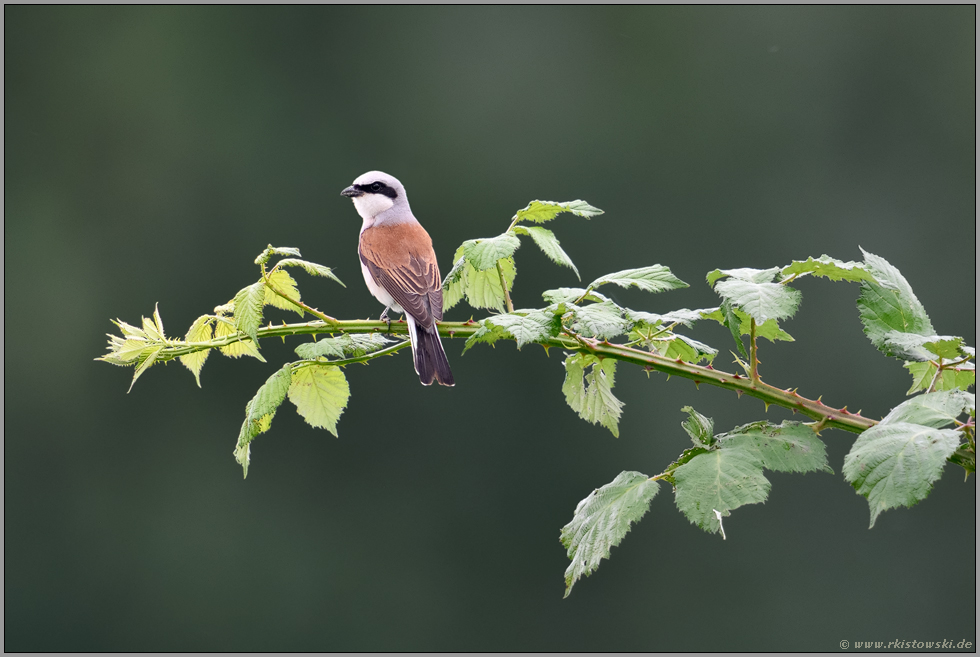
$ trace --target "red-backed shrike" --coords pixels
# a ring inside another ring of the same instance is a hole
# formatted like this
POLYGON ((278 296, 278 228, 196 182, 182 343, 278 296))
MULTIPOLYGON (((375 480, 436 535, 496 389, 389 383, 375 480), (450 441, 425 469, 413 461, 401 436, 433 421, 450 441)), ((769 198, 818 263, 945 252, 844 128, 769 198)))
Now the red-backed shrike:
POLYGON ((386 317, 389 308, 404 314, 408 325, 415 369, 423 385, 430 385, 434 380, 445 386, 454 386, 454 380, 436 326, 443 316, 443 299, 440 273, 430 237, 412 213, 403 185, 394 177, 379 171, 371 171, 360 176, 340 194, 351 198, 358 213, 363 218, 358 251, 363 275, 369 291, 386 307, 382 317, 386 317))

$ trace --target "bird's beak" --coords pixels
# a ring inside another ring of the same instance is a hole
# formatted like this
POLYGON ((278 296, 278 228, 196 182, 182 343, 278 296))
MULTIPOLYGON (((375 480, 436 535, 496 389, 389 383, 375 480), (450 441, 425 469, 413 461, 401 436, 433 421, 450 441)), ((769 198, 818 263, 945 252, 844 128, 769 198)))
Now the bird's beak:
POLYGON ((353 185, 342 190, 341 195, 342 196, 353 198, 361 196, 365 193, 364 192, 355 188, 353 185))

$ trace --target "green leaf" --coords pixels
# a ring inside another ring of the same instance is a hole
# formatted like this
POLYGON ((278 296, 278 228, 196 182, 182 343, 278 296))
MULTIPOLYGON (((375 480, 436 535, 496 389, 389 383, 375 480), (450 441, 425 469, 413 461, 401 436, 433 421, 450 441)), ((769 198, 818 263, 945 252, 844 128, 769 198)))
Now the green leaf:
POLYGON ((569 595, 574 585, 581 577, 591 575, 598 567, 601 560, 610 558, 610 547, 618 546, 630 529, 632 523, 638 522, 649 509, 650 502, 660 489, 657 482, 638 472, 623 472, 611 482, 594 491, 577 505, 571 522, 562 528, 560 539, 571 562, 565 573, 566 590, 564 598, 569 595))
POLYGON ((295 353, 304 359, 311 360, 321 357, 345 358, 345 356, 358 357, 384 348, 393 341, 386 338, 382 335, 377 333, 369 333, 367 334, 345 334, 335 337, 321 339, 317 341, 301 344, 295 349, 295 353))
POLYGON ((739 351, 746 360, 750 358, 741 338, 741 330, 742 321, 732 303, 726 299, 721 305, 720 310, 722 317, 722 325, 728 327, 739 351))
POLYGON ((588 290, 581 288, 561 288, 549 290, 542 293, 544 300, 550 304, 571 303, 582 300, 599 302, 610 301, 608 297, 597 292, 588 290))
POLYGON ((291 247, 274 247, 270 244, 266 249, 255 258, 255 264, 263 264, 269 260, 270 256, 275 255, 286 255, 300 257, 301 255, 299 249, 291 247))
MULTIPOLYGON (((795 341, 793 337, 781 328, 776 320, 770 319, 763 323, 756 323, 756 332, 757 338, 764 338, 773 342, 777 340, 786 341, 795 341)), ((751 335, 751 317, 746 313, 729 305, 728 309, 734 319, 733 324, 737 326, 738 335, 751 335)), ((725 307, 724 302, 721 309, 705 309, 703 316, 706 319, 712 319, 727 327, 731 328, 723 311, 725 307)), ((734 331, 732 336, 739 342, 734 331)), ((742 354, 747 358, 747 354, 742 354)))
POLYGON ((239 291, 234 298, 234 320, 236 329, 252 338, 253 342, 257 343, 257 331, 263 319, 263 313, 262 309, 265 298, 266 290, 263 279, 239 291))
POLYGON ((503 329, 516 340, 518 349, 529 343, 538 342, 556 336, 560 330, 561 326, 560 317, 540 310, 521 310, 514 313, 504 314, 489 317, 484 322, 503 329))
POLYGON ((935 380, 933 389, 936 391, 951 390, 955 389, 966 390, 976 382, 975 365, 969 362, 965 362, 955 366, 945 367, 940 375, 936 377, 937 367, 934 362, 906 362, 904 367, 909 370, 913 377, 913 383, 907 394, 912 394, 920 390, 928 390, 935 380))
MULTIPOLYGON (((252 356, 262 362, 266 362, 256 347, 255 343, 250 338, 246 338, 234 343, 218 348, 223 355, 234 358, 238 358, 244 355, 252 356)), ((214 339, 217 339, 239 334, 238 332, 230 322, 217 320, 214 329, 214 339)))
POLYGON ((800 292, 785 285, 769 282, 779 270, 775 268, 768 270, 740 269, 730 270, 716 270, 708 275, 709 281, 713 283, 716 292, 733 306, 737 307, 755 319, 760 324, 772 319, 777 320, 791 317, 797 310, 802 296, 800 292), (727 280, 714 283, 721 276, 728 276, 727 280))
POLYGON ((576 267, 570 258, 560 246, 560 243, 552 231, 542 227, 535 227, 515 226, 513 233, 529 235, 543 252, 554 262, 560 265, 568 267, 572 269, 580 281, 580 276, 576 267))
POLYGON ((917 396, 904 402, 890 411, 881 421, 880 425, 903 422, 921 425, 933 428, 942 428, 951 424, 962 414, 975 408, 975 395, 958 389, 944 391, 929 393, 917 396))
POLYGON ((605 284, 615 284, 623 288, 636 287, 648 292, 656 293, 664 291, 689 287, 686 283, 675 277, 667 267, 660 265, 655 265, 647 267, 625 270, 605 275, 592 282, 589 287, 595 288, 605 284))
POLYGON ((698 412, 690 406, 681 407, 681 411, 688 413, 688 418, 681 423, 682 427, 691 438, 694 443, 695 447, 710 446, 716 442, 714 436, 714 424, 713 419, 706 417, 698 412))
POLYGON ((246 406, 246 416, 239 434, 234 453, 236 460, 243 468, 243 476, 246 477, 250 460, 250 444, 255 437, 269 430, 273 418, 279 406, 285 398, 290 385, 291 377, 291 364, 287 363, 263 384, 246 406))
POLYGON ((477 272, 495 268, 498 260, 511 257, 520 245, 520 240, 515 236, 509 233, 504 234, 491 238, 485 238, 465 241, 462 246, 465 259, 477 272))
POLYGON ((931 337, 935 332, 927 314, 906 280, 896 268, 882 258, 862 250, 867 267, 874 276, 876 282, 862 281, 861 290, 857 303, 865 333, 877 349, 888 355, 904 359, 904 351, 894 346, 895 337, 892 332, 917 334, 931 337))
POLYGON ((517 223, 528 221, 534 223, 543 223, 553 219, 562 212, 568 212, 588 219, 604 213, 601 209, 596 208, 581 200, 566 202, 558 202, 534 200, 526 207, 516 213, 517 223))
POLYGON ((315 263, 299 259, 291 258, 286 258, 279 261, 275 267, 302 267, 309 275, 325 277, 331 279, 345 287, 344 283, 333 273, 331 268, 315 263))
POLYGON ((825 445, 810 427, 802 423, 785 421, 778 426, 764 421, 760 421, 738 427, 731 431, 717 436, 720 446, 724 449, 740 448, 752 453, 765 469, 783 472, 799 472, 822 471, 833 474, 833 470, 828 465, 825 445))
POLYGON ((329 365, 311 364, 298 367, 293 373, 292 382, 288 394, 290 400, 307 423, 314 427, 325 428, 336 437, 338 435, 336 426, 341 414, 346 407, 350 395, 349 386, 343 373, 339 367, 329 365))
MULTIPOLYGON (((486 308, 504 311, 505 297, 500 280, 500 274, 496 268, 479 271, 472 266, 463 254, 465 244, 457 250, 454 259, 454 266, 447 276, 443 284, 444 293, 443 302, 444 311, 456 305, 461 299, 466 298, 469 304, 475 308, 486 308)), ((516 277, 516 268, 513 256, 499 261, 499 265, 509 290, 513 290, 513 284, 516 277)))
POLYGON ((466 270, 467 264, 463 252, 463 246, 460 246, 455 253, 453 260, 454 264, 444 280, 442 284, 443 290, 443 310, 445 311, 453 307, 461 300, 465 297, 466 287, 466 270))
POLYGON ((562 390, 570 407, 583 419, 593 424, 599 423, 607 428, 614 436, 618 437, 618 421, 623 405, 612 393, 615 377, 616 361, 612 359, 601 360, 590 354, 574 354, 565 359, 566 376, 562 390), (590 366, 591 370, 587 375, 584 370, 590 366))
POLYGON ((138 357, 132 381, 129 389, 127 392, 131 391, 137 379, 156 362, 156 360, 163 348, 162 346, 150 346, 143 350, 138 357))
POLYGON ((877 425, 863 432, 845 457, 843 471, 846 480, 852 484, 858 493, 868 499, 871 512, 871 528, 881 511, 899 506, 911 506, 925 498, 940 475, 948 457, 958 448, 959 432, 948 429, 940 429, 904 422, 891 422, 877 425))
POLYGON ((476 332, 467 339, 464 346, 463 355, 471 348, 477 344, 482 343, 493 345, 499 340, 512 337, 507 330, 484 320, 476 332))
POLYGON ((587 337, 593 337, 607 340, 625 333, 629 326, 629 321, 622 316, 622 309, 612 302, 602 302, 579 307, 573 307, 572 326, 574 331, 587 337))
POLYGON ((625 308, 626 316, 635 323, 643 323, 652 326, 682 324, 691 329, 697 321, 704 319, 715 319, 724 325, 719 308, 690 310, 685 308, 672 311, 665 314, 659 314, 633 310, 625 308), (714 317, 715 313, 719 316, 714 317))
POLYGON ((294 303, 301 300, 300 294, 296 282, 286 270, 278 269, 268 275, 270 284, 277 290, 289 297, 292 301, 285 299, 277 294, 267 285, 265 288, 263 303, 280 309, 289 310, 297 313, 302 317, 304 313, 303 309, 294 303))
MULTIPOLYGON (((212 326, 213 318, 207 315, 203 315, 194 321, 187 333, 184 341, 188 343, 205 342, 212 340, 212 326)), ((207 349, 200 351, 191 353, 180 357, 181 363, 194 374, 198 387, 201 387, 199 375, 202 368, 211 350, 207 349)))
POLYGON ((755 453, 745 449, 737 447, 710 451, 696 456, 673 472, 675 487, 675 502, 679 510, 693 523, 705 531, 724 533, 720 518, 730 516, 730 511, 743 505, 765 502, 770 488, 770 482, 763 476, 762 465, 755 453))
POLYGON ((794 261, 789 265, 783 268, 781 272, 783 276, 791 276, 795 275, 799 277, 810 274, 828 278, 832 281, 847 281, 851 282, 870 281, 874 280, 873 276, 865 267, 863 263, 853 262, 846 262, 835 259, 823 254, 820 258, 809 257, 806 261, 794 261))

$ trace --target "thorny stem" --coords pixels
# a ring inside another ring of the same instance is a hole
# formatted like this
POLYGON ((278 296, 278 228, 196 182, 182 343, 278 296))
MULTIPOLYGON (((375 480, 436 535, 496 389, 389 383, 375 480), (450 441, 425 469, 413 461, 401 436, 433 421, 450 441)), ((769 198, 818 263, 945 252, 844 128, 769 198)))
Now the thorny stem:
MULTIPOLYGON (((744 376, 686 362, 680 359, 675 360, 653 353, 605 341, 591 340, 576 343, 560 336, 539 342, 546 347, 556 347, 571 352, 591 353, 602 358, 611 358, 643 367, 650 371, 656 371, 733 391, 798 412, 822 424, 822 428, 836 428, 856 433, 860 433, 876 424, 875 420, 841 409, 826 406, 819 400, 806 399, 790 388, 785 390, 744 376)), ((316 322, 294 324, 270 325, 257 329, 258 338, 347 333, 387 333, 408 335, 408 326, 402 321, 389 323, 373 320, 338 320, 334 323, 316 322)), ((225 346, 249 338, 242 333, 204 341, 163 347, 157 358, 158 362, 210 348, 225 346)), ((440 336, 450 338, 469 338, 481 328, 481 323, 471 320, 464 322, 441 322, 437 326, 440 336)), ((365 355, 364 361, 377 356, 379 352, 365 355)))
POLYGON ((756 332, 757 327, 755 318, 751 318, 751 322, 750 337, 751 341, 750 350, 750 375, 753 382, 758 383, 761 381, 758 373, 758 363, 757 330, 756 332))
POLYGON ((265 264, 261 262, 260 267, 262 277, 266 285, 272 292, 293 304, 298 306, 307 312, 325 322, 334 324, 338 323, 336 319, 325 314, 296 299, 291 298, 279 290, 271 281, 266 271, 265 264))

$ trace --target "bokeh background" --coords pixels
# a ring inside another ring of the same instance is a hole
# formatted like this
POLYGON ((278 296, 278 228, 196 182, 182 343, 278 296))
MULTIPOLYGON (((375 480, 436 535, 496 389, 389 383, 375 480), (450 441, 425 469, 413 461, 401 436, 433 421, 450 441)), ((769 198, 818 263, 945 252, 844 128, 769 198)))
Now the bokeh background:
MULTIPOLYGON (((789 417, 752 399, 622 367, 615 390, 626 405, 619 439, 578 419, 563 401, 561 354, 536 348, 447 346, 458 384, 454 389, 420 387, 407 354, 347 370, 353 395, 336 438, 306 426, 287 403, 256 444, 247 481, 231 456, 246 401, 300 341, 263 345, 269 364, 211 356, 198 389, 182 366, 153 367, 127 396, 131 372, 98 362, 112 317, 136 322, 157 303, 173 336, 256 277, 252 259, 268 243, 300 247, 307 258, 334 267, 348 287, 301 276, 304 299, 340 318, 374 317, 381 309, 363 286, 355 252, 360 219, 339 191, 365 170, 381 169, 401 178, 446 270, 460 241, 502 232, 514 211, 533 199, 585 199, 607 213, 591 221, 565 215, 552 225, 586 280, 620 269, 663 262, 692 286, 663 296, 614 290, 617 300, 650 312, 717 305, 703 275, 716 267, 768 267, 823 254, 859 260, 859 245, 890 260, 907 276, 940 332, 975 339, 975 7, 340 8, 8 7, 4 9, 5 136, 4 369, 5 650, 832 650, 846 640, 975 639, 975 483, 950 465, 925 503, 884 514, 869 532, 867 505, 838 474, 853 435, 825 432, 834 476, 773 474, 769 502, 737 510, 726 522, 728 540, 701 532, 678 513, 666 486, 609 562, 562 600, 566 557, 557 537, 580 499, 624 470, 657 473, 687 445, 680 407, 692 403, 723 430, 748 421, 789 417)), ((802 310, 786 327, 798 341, 763 347, 766 379, 879 418, 902 399, 911 379, 899 363, 879 355, 860 331, 853 285, 804 279, 802 310)), ((518 253, 517 305, 536 305, 543 290, 578 282, 527 244, 518 253)), ((730 339, 723 328, 701 324, 692 335, 723 350, 715 365, 731 370, 730 339)), ((465 320, 472 311, 461 304, 446 317, 465 320)))

